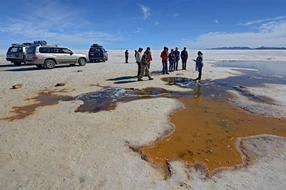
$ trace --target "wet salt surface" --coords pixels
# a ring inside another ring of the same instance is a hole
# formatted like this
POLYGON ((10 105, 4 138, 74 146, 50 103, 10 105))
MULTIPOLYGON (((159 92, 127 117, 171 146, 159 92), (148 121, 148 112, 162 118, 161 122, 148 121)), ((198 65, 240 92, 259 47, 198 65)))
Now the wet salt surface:
POLYGON ((241 163, 241 157, 235 148, 236 138, 260 134, 272 134, 282 136, 286 136, 286 130, 283 124, 285 120, 279 120, 275 118, 262 117, 250 114, 236 108, 228 103, 229 95, 226 91, 231 90, 239 91, 243 95, 249 97, 250 100, 266 103, 272 102, 267 98, 255 96, 249 93, 245 87, 252 86, 263 86, 264 83, 285 84, 286 82, 285 77, 275 77, 272 72, 265 72, 246 70, 241 69, 244 75, 211 81, 202 80, 202 84, 197 84, 194 80, 182 77, 169 77, 161 79, 168 85, 175 85, 193 90, 182 92, 171 91, 160 88, 131 89, 105 87, 100 91, 83 94, 74 98, 70 97, 66 97, 54 96, 50 94, 40 93, 38 97, 31 98, 38 102, 37 104, 14 108, 13 112, 17 115, 5 119, 11 121, 17 119, 22 119, 33 113, 37 107, 56 104, 60 101, 80 100, 84 103, 76 109, 75 112, 96 112, 115 109, 117 102, 127 102, 135 100, 162 97, 171 98, 175 98, 184 103, 186 109, 175 112, 170 118, 170 122, 175 125, 175 132, 157 142, 151 147, 146 147, 142 149, 142 153, 146 155, 153 164, 167 167, 167 162, 176 159, 180 159, 190 164, 199 162, 205 164, 211 171, 219 167, 226 166, 233 166, 241 163))

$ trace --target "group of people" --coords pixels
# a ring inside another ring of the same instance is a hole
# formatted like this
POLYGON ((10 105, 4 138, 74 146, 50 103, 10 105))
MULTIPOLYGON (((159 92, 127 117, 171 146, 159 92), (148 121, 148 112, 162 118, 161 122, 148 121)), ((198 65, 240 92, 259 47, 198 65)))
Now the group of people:
POLYGON ((149 69, 150 67, 150 62, 152 61, 152 57, 150 47, 147 47, 144 53, 142 53, 143 49, 144 48, 139 48, 137 52, 135 49, 135 56, 136 62, 138 66, 138 70, 137 75, 138 81, 142 81, 143 74, 149 78, 149 80, 153 80, 153 79, 150 75, 149 69))
MULTIPOLYGON (((178 68, 180 57, 182 61, 182 70, 186 70, 186 66, 188 58, 188 53, 185 46, 181 53, 176 46, 175 50, 171 49, 170 53, 167 47, 164 47, 163 51, 161 52, 160 56, 162 60, 162 74, 169 74, 169 72, 173 72, 178 70, 178 68), (169 62, 169 68, 168 65, 168 60, 169 62)), ((137 75, 138 81, 142 81, 142 79, 143 75, 148 77, 150 81, 154 79, 151 77, 149 69, 150 69, 150 62, 152 61, 152 57, 150 47, 145 48, 147 49, 143 53, 143 48, 140 47, 138 50, 139 51, 135 50, 135 56, 136 62, 138 66, 138 70, 137 75)), ((195 80, 199 82, 200 82, 202 73, 203 63, 203 53, 200 51, 198 51, 198 56, 197 58, 192 60, 196 63, 195 68, 195 70, 199 72, 198 76, 195 80)), ((126 63, 128 62, 128 56, 129 54, 127 49, 125 53, 126 63)))

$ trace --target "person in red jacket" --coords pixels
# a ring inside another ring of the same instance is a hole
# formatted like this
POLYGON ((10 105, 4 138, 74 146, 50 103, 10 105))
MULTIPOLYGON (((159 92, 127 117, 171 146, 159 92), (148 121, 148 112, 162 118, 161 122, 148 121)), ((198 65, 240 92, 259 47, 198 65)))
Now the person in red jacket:
POLYGON ((167 46, 166 48, 165 46, 163 51, 162 51, 160 56, 162 60, 163 70, 162 68, 162 72, 163 76, 165 74, 169 74, 168 71, 168 62, 167 64, 168 60, 168 53, 169 55, 168 50, 167 46))

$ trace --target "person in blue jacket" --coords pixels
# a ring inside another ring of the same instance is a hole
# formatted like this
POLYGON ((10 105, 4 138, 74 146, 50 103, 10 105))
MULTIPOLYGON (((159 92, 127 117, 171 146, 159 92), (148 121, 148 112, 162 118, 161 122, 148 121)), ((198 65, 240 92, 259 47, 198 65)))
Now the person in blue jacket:
POLYGON ((198 76, 195 80, 199 82, 200 82, 202 73, 202 69, 204 64, 203 63, 203 53, 200 51, 197 52, 198 56, 195 61, 195 59, 192 60, 196 62, 196 66, 195 67, 198 72, 199 72, 198 76))
POLYGON ((180 52, 178 51, 178 47, 176 47, 174 53, 175 57, 174 68, 176 70, 178 70, 178 63, 180 59, 180 52))
POLYGON ((171 51, 169 54, 169 72, 173 72, 174 70, 174 66, 175 58, 174 51, 172 48, 171 51))

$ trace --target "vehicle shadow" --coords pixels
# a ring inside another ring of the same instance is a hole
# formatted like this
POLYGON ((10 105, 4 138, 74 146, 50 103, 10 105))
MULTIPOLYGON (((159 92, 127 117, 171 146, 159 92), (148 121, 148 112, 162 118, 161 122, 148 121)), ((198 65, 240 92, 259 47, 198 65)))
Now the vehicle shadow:
POLYGON ((0 68, 11 67, 15 67, 19 68, 20 67, 33 66, 33 65, 26 64, 22 64, 19 66, 17 66, 13 64, 6 64, 4 65, 0 65, 0 68))
MULTIPOLYGON (((20 66, 16 68, 18 69, 9 69, 3 71, 6 71, 18 72, 27 71, 42 70, 54 70, 52 69, 39 68, 34 65, 29 65, 34 67, 22 67, 20 66)), ((53 69, 59 69, 73 67, 83 67, 78 65, 73 66, 69 65, 60 65, 58 66, 57 66, 53 69)))

